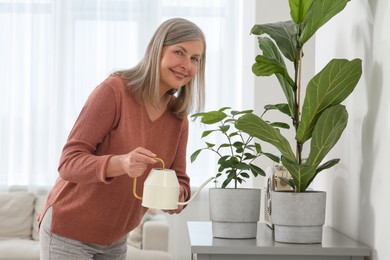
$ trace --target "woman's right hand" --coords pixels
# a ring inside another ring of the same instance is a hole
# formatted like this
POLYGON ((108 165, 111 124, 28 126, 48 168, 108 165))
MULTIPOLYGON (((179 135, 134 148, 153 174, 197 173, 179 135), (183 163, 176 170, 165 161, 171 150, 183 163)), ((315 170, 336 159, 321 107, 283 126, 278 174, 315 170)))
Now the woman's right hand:
POLYGON ((157 163, 158 161, 153 158, 157 156, 154 153, 142 147, 139 147, 126 154, 112 156, 108 163, 106 174, 106 178, 118 176, 123 174, 127 174, 133 178, 143 175, 148 166, 148 165, 157 163))

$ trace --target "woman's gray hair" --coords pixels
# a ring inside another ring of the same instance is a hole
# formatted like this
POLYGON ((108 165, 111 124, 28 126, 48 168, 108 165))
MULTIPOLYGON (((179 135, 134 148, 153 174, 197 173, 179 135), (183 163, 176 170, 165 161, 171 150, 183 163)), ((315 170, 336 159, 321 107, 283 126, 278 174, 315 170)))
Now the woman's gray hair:
POLYGON ((143 58, 136 66, 130 69, 115 72, 113 75, 117 75, 126 80, 129 91, 133 94, 136 100, 141 103, 148 100, 154 107, 159 107, 160 71, 160 64, 162 49, 165 46, 193 40, 202 40, 204 48, 197 73, 192 80, 185 85, 181 87, 175 95, 176 99, 170 103, 170 108, 178 118, 183 118, 189 114, 192 110, 198 111, 203 110, 205 94, 205 72, 206 50, 206 43, 204 35, 201 29, 193 23, 183 18, 173 18, 162 23, 155 32, 149 43, 143 58))

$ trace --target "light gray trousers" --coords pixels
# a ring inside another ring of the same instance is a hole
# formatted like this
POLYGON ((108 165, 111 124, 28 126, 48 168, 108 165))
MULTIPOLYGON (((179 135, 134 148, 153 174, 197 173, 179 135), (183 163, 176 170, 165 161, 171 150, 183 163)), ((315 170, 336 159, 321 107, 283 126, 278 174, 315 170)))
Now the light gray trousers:
POLYGON ((39 234, 40 244, 40 260, 88 260, 92 259, 101 260, 125 260, 127 248, 126 237, 115 244, 111 246, 104 246, 86 243, 64 237, 51 233, 52 208, 49 208, 42 221, 39 234))

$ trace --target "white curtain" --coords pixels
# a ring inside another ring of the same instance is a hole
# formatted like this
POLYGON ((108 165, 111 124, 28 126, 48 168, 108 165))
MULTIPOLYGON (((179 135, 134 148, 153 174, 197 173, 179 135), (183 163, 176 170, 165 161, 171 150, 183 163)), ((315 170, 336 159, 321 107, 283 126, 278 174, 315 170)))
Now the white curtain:
MULTIPOLYGON (((229 106, 239 109, 252 108, 252 102, 250 97, 245 98, 245 93, 250 92, 250 64, 252 60, 244 57, 252 52, 245 47, 246 42, 253 44, 253 36, 249 35, 252 22, 250 13, 244 14, 245 10, 253 10, 254 1, 234 0, 194 0, 190 1, 150 0, 0 0, 0 76, 1 80, 0 115, 0 190, 5 189, 12 185, 22 185, 30 187, 50 187, 58 176, 57 169, 60 154, 69 132, 89 93, 114 70, 128 68, 136 64, 143 56, 147 43, 160 22, 172 17, 181 17, 189 19, 199 25, 205 33, 207 41, 206 88, 206 110, 229 106)), ((210 154, 202 156, 195 164, 188 163, 188 173, 191 177, 192 185, 197 186, 208 177, 215 174, 215 159, 210 154)), ((202 129, 198 123, 191 123, 188 156, 203 145, 200 139, 202 129)))

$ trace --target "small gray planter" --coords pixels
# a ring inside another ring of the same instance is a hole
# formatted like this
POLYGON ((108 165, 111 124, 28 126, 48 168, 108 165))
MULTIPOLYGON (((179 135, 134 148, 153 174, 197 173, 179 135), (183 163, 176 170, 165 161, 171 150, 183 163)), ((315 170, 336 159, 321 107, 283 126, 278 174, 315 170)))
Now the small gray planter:
POLYGON ((322 243, 322 229, 325 222, 326 196, 326 192, 318 191, 308 191, 300 193, 296 193, 292 191, 271 191, 272 217, 272 221, 274 225, 274 229, 275 241, 286 243, 322 243))
POLYGON ((260 208, 261 190, 257 189, 241 188, 237 189, 229 188, 214 188, 209 190, 210 219, 212 222, 212 226, 213 236, 219 238, 255 238, 257 234, 257 224, 259 220, 260 208))

